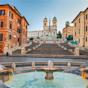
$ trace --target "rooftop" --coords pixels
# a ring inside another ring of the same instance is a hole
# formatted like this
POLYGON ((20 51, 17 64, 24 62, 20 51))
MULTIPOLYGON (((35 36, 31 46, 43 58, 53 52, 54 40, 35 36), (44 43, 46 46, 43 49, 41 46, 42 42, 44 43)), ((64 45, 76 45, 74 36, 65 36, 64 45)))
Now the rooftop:
POLYGON ((22 19, 23 17, 29 26, 29 23, 25 17, 26 16, 22 16, 21 14, 15 6, 8 4, 1 4, 0 6, 7 6, 11 9, 19 16, 20 16, 22 19))

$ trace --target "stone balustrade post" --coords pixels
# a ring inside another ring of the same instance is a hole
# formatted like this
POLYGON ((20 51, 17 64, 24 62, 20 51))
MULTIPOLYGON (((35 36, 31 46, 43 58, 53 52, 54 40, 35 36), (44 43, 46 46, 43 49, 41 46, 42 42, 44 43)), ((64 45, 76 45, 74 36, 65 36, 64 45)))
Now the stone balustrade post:
POLYGON ((74 51, 74 55, 77 56, 81 55, 80 54, 79 47, 76 47, 74 51))
POLYGON ((8 47, 5 47, 4 50, 4 55, 8 55, 6 56, 11 55, 12 55, 12 49, 8 49, 8 47))
POLYGON ((26 52, 25 47, 22 47, 21 49, 21 53, 23 56, 26 52))
POLYGON ((13 71, 16 71, 16 65, 17 64, 13 63, 12 64, 13 71))

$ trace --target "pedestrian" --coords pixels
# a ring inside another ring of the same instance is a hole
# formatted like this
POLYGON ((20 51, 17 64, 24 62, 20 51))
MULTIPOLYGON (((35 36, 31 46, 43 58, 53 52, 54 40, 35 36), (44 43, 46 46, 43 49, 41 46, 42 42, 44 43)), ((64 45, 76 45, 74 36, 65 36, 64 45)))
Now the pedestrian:
POLYGON ((9 56, 9 53, 7 51, 6 56, 9 56))

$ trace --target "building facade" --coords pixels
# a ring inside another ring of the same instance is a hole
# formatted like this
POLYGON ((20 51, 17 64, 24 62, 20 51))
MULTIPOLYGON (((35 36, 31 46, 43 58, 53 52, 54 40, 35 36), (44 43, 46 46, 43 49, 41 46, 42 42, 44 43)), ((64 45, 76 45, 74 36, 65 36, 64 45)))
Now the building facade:
POLYGON ((85 43, 84 34, 84 29, 85 31, 84 24, 84 12, 80 12, 77 16, 73 21, 74 25, 74 40, 78 41, 80 47, 84 47, 85 45, 84 41, 85 43))
POLYGON ((72 34, 72 33, 73 31, 73 35, 74 40, 78 41, 80 47, 83 47, 88 48, 88 8, 86 9, 85 10, 80 12, 74 19, 72 22, 74 24, 73 29, 74 30, 71 32, 69 32, 67 31, 72 29, 70 28, 64 28, 63 31, 63 35, 65 38, 68 34, 72 34))
POLYGON ((65 39, 70 35, 74 36, 74 26, 68 26, 63 29, 63 34, 62 34, 64 39, 65 39))
POLYGON ((30 31, 28 34, 29 39, 30 38, 34 38, 35 40, 39 38, 41 38, 42 40, 43 35, 43 31, 41 30, 37 31, 30 31))
POLYGON ((88 7, 84 12, 84 39, 85 43, 84 41, 85 48, 86 46, 88 49, 88 7))
POLYGON ((50 19, 49 22, 47 18, 44 18, 43 23, 43 29, 42 30, 29 32, 29 34, 28 34, 30 38, 33 37, 34 39, 38 39, 36 38, 43 40, 56 40, 57 36, 57 18, 55 16, 52 20, 52 23, 50 19))
POLYGON ((27 43, 27 32, 28 30, 27 29, 28 23, 25 17, 23 15, 22 17, 20 13, 14 6, 8 5, 10 4, 6 4, 4 5, 0 5, 0 52, 2 53, 6 53, 8 50, 17 46, 21 46, 23 44, 27 43))

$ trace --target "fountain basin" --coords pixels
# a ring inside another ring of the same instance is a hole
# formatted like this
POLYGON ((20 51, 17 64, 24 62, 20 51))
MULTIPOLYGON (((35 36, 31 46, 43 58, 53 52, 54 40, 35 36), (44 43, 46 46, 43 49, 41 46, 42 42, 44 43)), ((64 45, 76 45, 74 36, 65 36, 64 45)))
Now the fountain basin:
POLYGON ((55 72, 53 73, 54 77, 54 79, 52 80, 47 80, 43 79, 45 78, 45 73, 43 72, 29 72, 31 73, 27 73, 14 75, 14 80, 6 85, 12 88, 87 88, 88 82, 88 80, 85 80, 83 79, 79 76, 72 74, 70 74, 62 72, 55 72))
POLYGON ((47 73, 46 71, 45 79, 48 80, 53 80, 54 79, 53 72, 52 71, 48 71, 47 73))
POLYGON ((46 76, 45 74, 45 79, 48 80, 53 80, 54 78, 53 73, 56 71, 58 71, 58 69, 54 67, 50 68, 49 67, 45 67, 40 70, 44 72, 45 72, 46 76))

